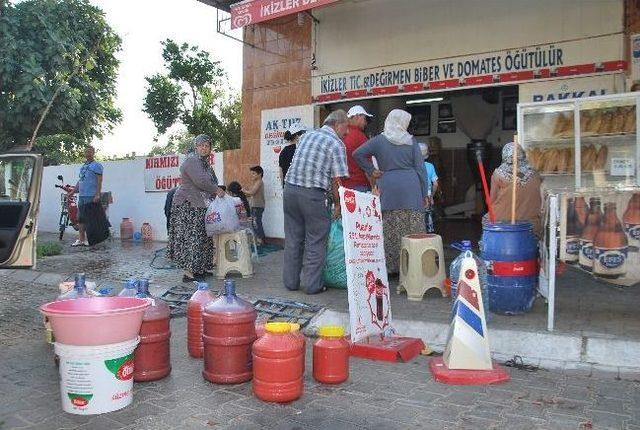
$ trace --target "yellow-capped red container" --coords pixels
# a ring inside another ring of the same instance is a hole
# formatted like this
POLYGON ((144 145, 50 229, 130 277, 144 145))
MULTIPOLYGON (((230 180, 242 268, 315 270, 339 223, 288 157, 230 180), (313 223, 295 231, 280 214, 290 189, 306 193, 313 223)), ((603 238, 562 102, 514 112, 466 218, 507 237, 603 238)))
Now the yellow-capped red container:
POLYGON ((345 338, 344 328, 340 326, 322 326, 319 330, 319 334, 320 338, 316 341, 313 347, 313 376, 316 381, 325 384, 339 384, 346 381, 349 376, 349 367, 350 345, 345 338))
POLYGON ((292 327, 290 323, 280 322, 274 322, 265 324, 265 334, 253 343, 253 389, 255 396, 264 401, 283 403, 294 401, 302 396, 303 390, 304 358, 304 340, 300 333, 292 332, 292 327))

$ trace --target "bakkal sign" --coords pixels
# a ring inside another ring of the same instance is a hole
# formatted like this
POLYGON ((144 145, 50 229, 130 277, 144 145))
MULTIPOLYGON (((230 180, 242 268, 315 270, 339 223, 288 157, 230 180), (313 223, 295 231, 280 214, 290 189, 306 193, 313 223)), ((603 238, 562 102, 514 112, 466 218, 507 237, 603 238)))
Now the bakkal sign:
POLYGON ((527 83, 519 86, 519 102, 538 102, 566 100, 619 93, 624 91, 624 76, 621 74, 612 74, 608 75, 545 81, 543 82, 527 83))
POLYGON ((232 5, 231 6, 231 29, 235 29, 288 15, 337 2, 339 0, 246 0, 232 5))
POLYGON ((396 93, 402 90, 407 93, 453 89, 455 88, 512 83, 618 72, 624 72, 626 65, 621 50, 622 39, 620 35, 607 35, 589 39, 530 46, 480 54, 425 61, 358 71, 314 76, 312 91, 317 101, 323 102, 346 98, 355 98, 396 93))

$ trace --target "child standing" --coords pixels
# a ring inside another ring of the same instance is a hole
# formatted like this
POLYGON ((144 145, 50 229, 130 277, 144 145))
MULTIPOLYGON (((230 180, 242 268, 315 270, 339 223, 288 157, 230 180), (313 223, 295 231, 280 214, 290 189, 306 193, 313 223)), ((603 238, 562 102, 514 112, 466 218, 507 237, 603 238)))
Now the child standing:
POLYGON ((428 146, 424 143, 420 143, 420 147, 424 161, 425 168, 427 172, 426 180, 429 199, 429 205, 425 209, 425 221, 426 231, 430 233, 434 232, 433 218, 434 200, 434 196, 438 189, 438 177, 433 164, 427 161, 429 154, 428 146))
POLYGON ((260 166, 254 166, 250 168, 250 172, 252 179, 252 184, 245 190, 245 194, 251 197, 251 214, 255 222, 255 228, 254 228, 259 244, 263 244, 265 240, 265 235, 263 227, 262 219, 265 207, 264 186, 263 178, 264 172, 263 168, 260 166))

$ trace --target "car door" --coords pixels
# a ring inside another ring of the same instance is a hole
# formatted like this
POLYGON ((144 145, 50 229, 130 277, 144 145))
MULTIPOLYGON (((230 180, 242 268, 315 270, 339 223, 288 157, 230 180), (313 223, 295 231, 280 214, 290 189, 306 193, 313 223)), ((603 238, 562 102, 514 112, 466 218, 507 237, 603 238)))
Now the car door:
POLYGON ((32 268, 36 262, 36 244, 37 222, 43 167, 42 155, 26 152, 0 153, 0 268, 32 268))

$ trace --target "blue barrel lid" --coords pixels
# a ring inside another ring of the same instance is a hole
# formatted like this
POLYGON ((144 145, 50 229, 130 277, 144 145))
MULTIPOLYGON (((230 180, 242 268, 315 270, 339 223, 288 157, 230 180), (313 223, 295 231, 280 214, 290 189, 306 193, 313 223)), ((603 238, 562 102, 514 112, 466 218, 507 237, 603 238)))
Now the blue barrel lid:
POLYGON ((209 287, 208 283, 204 282, 197 282, 196 285, 198 290, 207 290, 209 287))
POLYGON ((500 232, 510 232, 529 231, 533 231, 533 226, 531 222, 525 221, 517 221, 514 225, 508 222, 488 223, 483 223, 483 230, 487 231, 500 232))
POLYGON ((215 300, 209 303, 205 308, 205 314, 227 314, 256 312, 252 304, 236 295, 235 288, 235 281, 227 279, 224 283, 224 292, 215 300))

